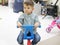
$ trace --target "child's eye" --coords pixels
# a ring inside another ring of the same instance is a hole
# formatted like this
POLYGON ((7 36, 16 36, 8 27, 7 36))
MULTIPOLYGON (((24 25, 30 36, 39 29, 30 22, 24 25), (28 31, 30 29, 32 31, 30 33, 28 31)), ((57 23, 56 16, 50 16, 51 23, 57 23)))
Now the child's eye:
POLYGON ((29 6, 28 9, 30 9, 29 6))

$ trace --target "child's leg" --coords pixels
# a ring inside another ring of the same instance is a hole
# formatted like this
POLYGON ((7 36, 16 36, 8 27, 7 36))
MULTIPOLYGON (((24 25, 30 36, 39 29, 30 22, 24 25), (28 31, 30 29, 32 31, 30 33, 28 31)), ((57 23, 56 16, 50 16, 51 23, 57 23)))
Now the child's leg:
POLYGON ((20 31, 20 33, 17 38, 17 41, 19 44, 23 44, 23 35, 24 35, 22 31, 20 31))
POLYGON ((33 45, 37 44, 40 40, 41 38, 39 34, 37 33, 34 34, 34 40, 33 38, 32 45, 33 45))

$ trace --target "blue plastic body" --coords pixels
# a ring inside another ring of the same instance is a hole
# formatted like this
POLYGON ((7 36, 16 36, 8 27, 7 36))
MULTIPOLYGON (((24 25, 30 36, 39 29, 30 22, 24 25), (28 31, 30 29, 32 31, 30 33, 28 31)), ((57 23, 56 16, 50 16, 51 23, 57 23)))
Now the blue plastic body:
POLYGON ((24 29, 25 30, 24 35, 24 39, 34 39, 34 33, 33 35, 34 26, 26 25, 28 26, 22 26, 24 29), (27 33, 30 32, 30 36, 27 36, 27 33))
MULTIPOLYGON (((24 29, 24 39, 34 39, 34 33, 33 35, 34 26, 30 25, 22 25, 24 26, 20 26, 24 29), (30 36, 27 35, 28 32, 30 32, 30 36)), ((41 26, 38 27, 41 28, 41 26)), ((17 27, 18 29, 18 26, 17 27)))

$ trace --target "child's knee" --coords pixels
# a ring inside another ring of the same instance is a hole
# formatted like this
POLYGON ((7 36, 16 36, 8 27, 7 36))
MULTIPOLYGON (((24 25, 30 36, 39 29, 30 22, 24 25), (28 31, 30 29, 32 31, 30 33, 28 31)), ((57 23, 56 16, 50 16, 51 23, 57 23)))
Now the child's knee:
POLYGON ((41 38, 38 34, 36 38, 36 43, 38 43, 41 39, 41 38))
POLYGON ((23 33, 21 31, 17 38, 17 42, 20 44, 24 43, 23 42, 23 33))
POLYGON ((20 45, 21 44, 23 43, 23 39, 20 39, 18 36, 17 41, 20 45))
POLYGON ((34 38, 33 43, 37 44, 41 39, 40 35, 38 33, 36 34, 35 34, 34 38))

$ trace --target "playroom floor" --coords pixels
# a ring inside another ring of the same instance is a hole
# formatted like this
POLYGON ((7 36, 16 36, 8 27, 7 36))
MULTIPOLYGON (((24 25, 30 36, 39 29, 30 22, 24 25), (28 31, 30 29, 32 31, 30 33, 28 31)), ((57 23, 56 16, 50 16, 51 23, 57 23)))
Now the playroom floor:
MULTIPOLYGON (((19 45, 16 40, 18 35, 20 31, 21 30, 16 28, 17 24, 16 24, 18 17, 23 13, 19 12, 21 13, 14 13, 12 9, 13 8, 10 8, 5 6, 1 6, 0 4, 0 45, 19 45)), ((39 20, 41 23, 41 28, 38 28, 37 31, 41 37, 41 41, 36 45, 60 45, 59 41, 60 42, 59 38, 60 40, 60 30, 56 27, 53 28, 51 32, 52 33, 47 33, 46 31, 46 27, 50 24, 53 19, 51 16, 48 16, 43 19, 41 18, 44 16, 40 15, 39 16, 39 20), (46 42, 46 43, 45 44, 45 42, 46 42)))

